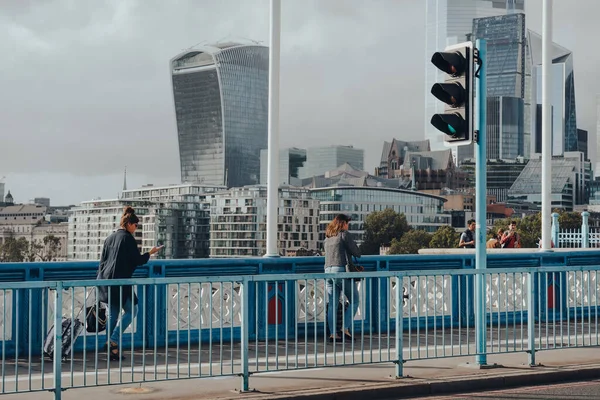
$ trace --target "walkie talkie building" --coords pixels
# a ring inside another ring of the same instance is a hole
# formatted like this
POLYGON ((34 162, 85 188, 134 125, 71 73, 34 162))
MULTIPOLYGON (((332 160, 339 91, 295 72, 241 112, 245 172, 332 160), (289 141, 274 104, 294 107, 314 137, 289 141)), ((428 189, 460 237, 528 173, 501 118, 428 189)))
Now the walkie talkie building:
POLYGON ((182 182, 222 185, 236 187, 260 183, 260 150, 267 148, 268 122, 268 48, 264 46, 233 43, 223 43, 183 52, 172 59, 170 63, 178 136, 182 182))

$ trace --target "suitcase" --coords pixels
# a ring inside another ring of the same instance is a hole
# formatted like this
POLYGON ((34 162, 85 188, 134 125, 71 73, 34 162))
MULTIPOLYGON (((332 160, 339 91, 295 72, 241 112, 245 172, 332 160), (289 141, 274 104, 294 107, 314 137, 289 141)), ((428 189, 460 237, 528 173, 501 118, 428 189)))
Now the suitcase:
MULTIPOLYGON (((74 342, 83 331, 84 327, 80 320, 77 318, 72 319, 63 317, 61 326, 62 330, 62 359, 64 360, 71 355, 74 342)), ((55 328, 53 325, 49 331, 44 342, 44 354, 51 359, 53 359, 55 344, 55 328)))

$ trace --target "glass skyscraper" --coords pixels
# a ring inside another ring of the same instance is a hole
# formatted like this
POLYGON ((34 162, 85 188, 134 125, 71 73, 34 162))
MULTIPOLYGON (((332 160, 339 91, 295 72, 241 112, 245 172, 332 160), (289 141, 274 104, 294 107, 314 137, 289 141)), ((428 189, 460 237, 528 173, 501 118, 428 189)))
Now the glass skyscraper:
POLYGON ((306 154, 306 162, 303 167, 299 167, 299 178, 308 178, 321 175, 328 171, 335 169, 343 164, 347 163, 357 170, 364 170, 364 150, 355 148, 352 146, 335 146, 329 146, 308 148, 306 154))
POLYGON ((176 56, 170 62, 175 109, 177 124, 182 182, 222 185, 235 187, 260 183, 260 150, 267 148, 268 122, 268 48, 264 46, 233 43, 223 43, 196 50, 189 50, 176 56))
MULTIPOLYGON (((569 50, 554 43, 552 43, 552 80, 551 84, 552 124, 552 156, 561 156, 566 152, 579 151, 577 128, 573 60, 573 53, 569 50)), ((542 102, 542 36, 530 30, 528 34, 529 49, 533 67, 532 92, 533 102, 539 106, 542 102)), ((533 113, 532 124, 535 128, 536 135, 532 137, 533 145, 532 149, 537 153, 541 153, 541 126, 542 122, 537 113, 533 113)))
POLYGON ((473 19, 478 18, 505 15, 508 10, 524 11, 524 0, 426 0, 426 14, 425 79, 426 92, 425 99, 425 112, 424 125, 425 139, 429 139, 431 144, 431 150, 439 150, 444 148, 442 134, 429 123, 432 115, 444 112, 443 104, 430 94, 431 87, 437 82, 443 82, 443 73, 433 66, 430 60, 434 52, 443 50, 446 46, 470 40, 473 26, 473 19))
MULTIPOLYGON (((472 40, 485 39, 487 43, 487 110, 488 114, 486 130, 487 144, 487 159, 493 159, 514 160, 517 156, 529 156, 524 144, 529 140, 530 124, 525 124, 525 109, 530 106, 530 96, 526 95, 526 80, 530 78, 526 67, 527 39, 525 27, 525 14, 519 13, 492 17, 473 19, 473 35, 472 40)), ((457 158, 459 163, 468 158, 472 158, 474 153, 474 145, 457 148, 457 158)))

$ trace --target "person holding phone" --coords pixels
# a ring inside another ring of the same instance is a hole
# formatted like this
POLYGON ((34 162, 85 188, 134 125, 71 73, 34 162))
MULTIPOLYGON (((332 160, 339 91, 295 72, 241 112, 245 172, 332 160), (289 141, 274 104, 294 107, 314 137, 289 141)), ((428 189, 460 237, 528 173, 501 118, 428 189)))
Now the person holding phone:
MULTIPOLYGON (((154 247, 148 252, 141 255, 133 235, 138 228, 139 220, 133 208, 128 206, 124 210, 120 223, 120 228, 109 236, 104 243, 97 276, 98 280, 113 279, 130 279, 137 267, 146 264, 151 256, 161 250, 163 246, 154 247)), ((121 286, 98 286, 98 297, 97 301, 108 304, 107 343, 110 359, 114 361, 124 358, 119 353, 119 344, 122 334, 129 326, 137 314, 137 306, 138 300, 131 285, 123 285, 121 286), (123 310, 123 315, 119 317, 123 310)))

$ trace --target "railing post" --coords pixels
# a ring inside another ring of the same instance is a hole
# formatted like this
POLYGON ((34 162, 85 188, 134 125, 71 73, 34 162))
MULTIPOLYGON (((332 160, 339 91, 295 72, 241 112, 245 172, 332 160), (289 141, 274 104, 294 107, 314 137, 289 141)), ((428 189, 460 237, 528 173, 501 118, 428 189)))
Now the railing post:
POLYGON ((531 366, 535 366, 535 304, 536 296, 539 295, 536 290, 535 291, 536 286, 534 282, 534 272, 530 272, 528 275, 527 290, 528 295, 527 304, 528 313, 527 316, 527 332, 528 342, 529 364, 531 366))
POLYGON ((583 212, 582 213, 582 225, 581 229, 582 239, 582 248, 589 248, 589 216, 589 212, 585 211, 583 212))
POLYGON ((552 224, 551 228, 552 238, 553 244, 555 248, 559 248, 560 247, 559 240, 559 228, 560 230, 559 223, 559 214, 557 213, 552 213, 552 224))
POLYGON ((403 277, 396 277, 395 295, 396 297, 396 327, 395 325, 396 335, 395 345, 396 351, 396 378, 400 378, 403 377, 403 325, 403 277))
POLYGON ((249 286, 250 286, 248 277, 245 277, 241 283, 242 288, 241 293, 241 348, 241 392, 245 392, 249 391, 249 362, 248 358, 249 348, 249 328, 250 324, 249 313, 249 286))
POLYGON ((58 280, 56 288, 54 302, 54 345, 53 358, 54 388, 54 396, 55 400, 60 400, 62 392, 62 323, 63 289, 62 282, 58 280))

